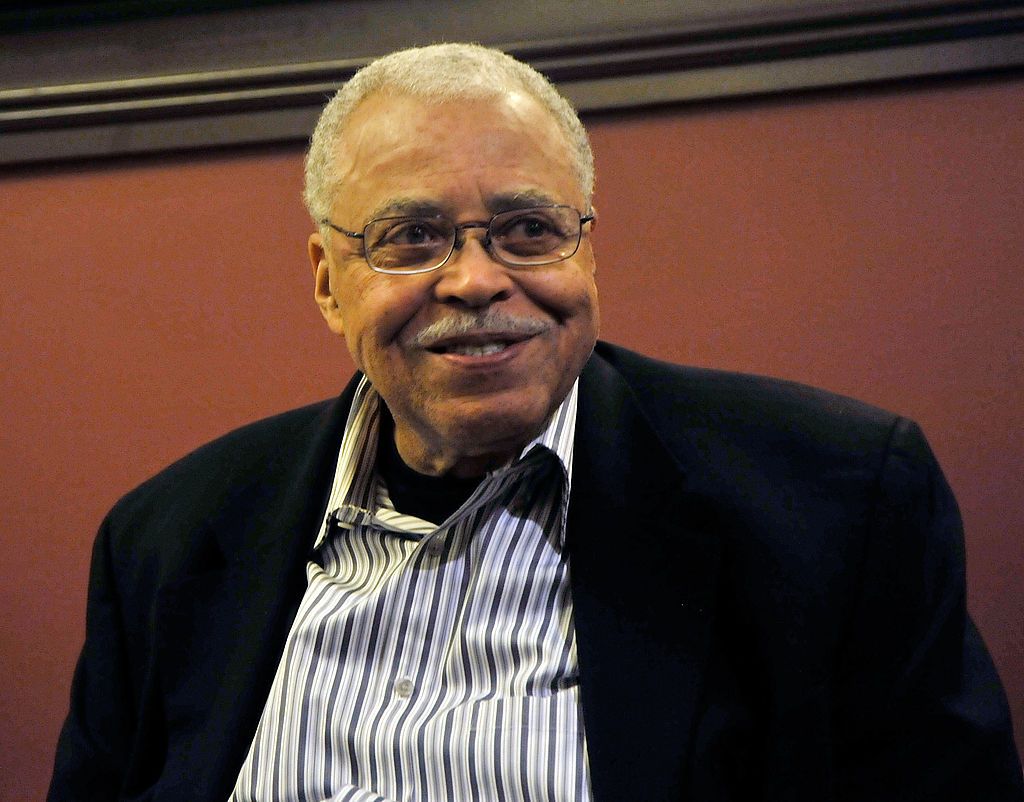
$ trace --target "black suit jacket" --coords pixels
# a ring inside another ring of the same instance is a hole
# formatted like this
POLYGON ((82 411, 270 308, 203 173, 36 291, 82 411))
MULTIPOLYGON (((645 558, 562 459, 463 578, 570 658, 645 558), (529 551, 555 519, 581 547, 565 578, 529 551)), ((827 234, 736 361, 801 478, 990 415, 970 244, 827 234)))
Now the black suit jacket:
MULTIPOLYGON (((955 502, 917 426, 879 410, 797 384, 668 365, 601 343, 582 375, 567 534, 583 708, 594 797, 599 802, 627 800, 931 800, 1024 800, 1005 699, 984 647, 965 613, 963 542, 955 502)), ((307 555, 324 510, 354 382, 338 400, 307 407, 243 428, 187 456, 119 501, 103 524, 94 549, 85 642, 57 755, 50 799, 226 800, 247 751, 304 586, 307 555)))

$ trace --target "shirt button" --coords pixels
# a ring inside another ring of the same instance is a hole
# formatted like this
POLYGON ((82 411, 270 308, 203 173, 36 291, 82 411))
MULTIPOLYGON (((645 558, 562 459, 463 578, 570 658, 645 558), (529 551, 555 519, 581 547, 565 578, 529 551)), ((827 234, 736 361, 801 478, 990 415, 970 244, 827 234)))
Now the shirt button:
POLYGON ((412 680, 408 678, 399 678, 394 685, 394 690, 397 696, 404 698, 410 697, 414 689, 414 684, 412 680))

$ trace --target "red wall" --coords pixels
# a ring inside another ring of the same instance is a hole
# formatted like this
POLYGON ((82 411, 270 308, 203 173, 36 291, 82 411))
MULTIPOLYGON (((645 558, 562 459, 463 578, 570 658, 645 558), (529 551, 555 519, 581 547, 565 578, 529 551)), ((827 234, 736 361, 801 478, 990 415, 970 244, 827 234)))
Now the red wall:
MULTIPOLYGON (((1024 743, 1024 486, 1024 232, 1024 80, 754 102, 590 119, 598 165, 596 244, 606 338, 673 360, 782 375, 851 394, 911 415, 923 424, 961 502, 968 531, 970 603, 1011 694, 1020 743, 1024 743)), ((0 380, 6 423, 0 430, 3 625, 0 642, 5 678, 0 687, 0 797, 16 800, 42 798, 82 631, 88 554, 95 527, 115 498, 183 452, 237 424, 336 392, 352 368, 341 346, 328 335, 313 304, 305 244, 309 226, 300 202, 301 153, 291 149, 15 172, 0 179, 3 369, 0 380)))

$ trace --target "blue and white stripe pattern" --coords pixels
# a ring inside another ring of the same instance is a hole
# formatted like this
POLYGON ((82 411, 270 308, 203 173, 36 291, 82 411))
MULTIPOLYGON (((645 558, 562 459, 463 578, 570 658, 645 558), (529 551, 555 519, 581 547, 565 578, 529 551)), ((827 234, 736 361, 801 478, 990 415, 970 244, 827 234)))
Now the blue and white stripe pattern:
POLYGON ((296 800, 363 802, 548 802, 590 799, 585 739, 579 703, 577 659, 564 542, 577 397, 575 384, 544 430, 512 463, 487 475, 465 504, 440 526, 395 511, 374 469, 380 409, 379 395, 364 378, 353 401, 339 457, 327 517, 316 541, 318 560, 307 565, 308 586, 291 631, 260 723, 230 801, 289 802, 296 800))

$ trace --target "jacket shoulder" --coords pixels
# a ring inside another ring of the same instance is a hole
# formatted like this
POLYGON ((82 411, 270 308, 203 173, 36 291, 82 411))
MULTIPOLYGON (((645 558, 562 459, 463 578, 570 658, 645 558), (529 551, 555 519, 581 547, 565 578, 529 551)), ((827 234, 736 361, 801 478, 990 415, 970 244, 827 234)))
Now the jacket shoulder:
POLYGON ((232 491, 251 482, 281 453, 301 444, 330 412, 338 400, 326 400, 291 410, 241 426, 193 450, 145 481, 122 497, 114 506, 107 518, 112 521, 134 520, 161 505, 172 504, 180 510, 181 503, 204 498, 223 498, 232 491))
POLYGON ((718 443, 759 443, 779 449, 804 447, 837 453, 875 453, 886 448, 896 426, 917 429, 914 424, 889 411, 846 396, 792 381, 758 375, 679 365, 648 357, 618 346, 600 342, 594 353, 609 363, 624 379, 640 408, 656 431, 671 439, 673 432, 686 432, 690 438, 704 434, 718 443))

